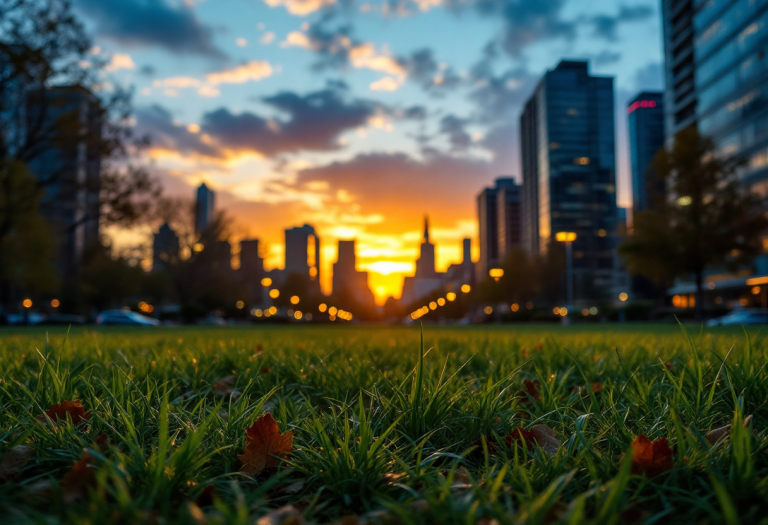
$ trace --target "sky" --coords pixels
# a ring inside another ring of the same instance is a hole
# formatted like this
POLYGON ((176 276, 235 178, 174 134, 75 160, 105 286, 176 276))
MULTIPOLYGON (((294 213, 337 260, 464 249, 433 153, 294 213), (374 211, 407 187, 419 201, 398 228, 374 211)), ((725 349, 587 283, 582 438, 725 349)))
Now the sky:
POLYGON ((152 139, 142 159, 161 180, 167 194, 191 198, 202 181, 217 192, 216 207, 234 218, 237 237, 260 238, 267 268, 282 268, 284 229, 306 223, 314 225, 321 238, 321 272, 327 293, 338 239, 357 239, 358 270, 369 271, 369 283, 379 303, 400 294, 403 276, 414 272, 425 215, 429 216, 439 271, 461 260, 461 239, 471 236, 477 258, 476 195, 500 175, 522 178, 519 157, 519 119, 522 107, 546 70, 554 68, 562 58, 589 60, 591 73, 615 77, 618 199, 622 207, 631 203, 625 103, 640 91, 663 88, 661 25, 658 0, 388 0, 383 1, 315 0, 74 0, 75 8, 95 40, 92 52, 108 62, 109 82, 133 88, 135 134, 152 139))

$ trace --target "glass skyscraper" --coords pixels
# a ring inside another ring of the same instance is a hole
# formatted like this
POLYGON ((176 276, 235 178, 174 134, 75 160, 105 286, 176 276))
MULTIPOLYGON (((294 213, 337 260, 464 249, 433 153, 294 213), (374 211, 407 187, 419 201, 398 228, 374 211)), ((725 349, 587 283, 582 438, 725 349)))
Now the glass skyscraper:
POLYGON ((649 184, 655 185, 654 175, 648 170, 656 153, 663 148, 665 139, 664 126, 663 93, 643 92, 630 101, 627 107, 633 199, 633 213, 649 208, 651 204, 648 190, 649 184))
POLYGON ((671 141, 675 134, 686 125, 697 123, 702 134, 712 137, 716 141, 719 152, 725 155, 740 154, 746 159, 746 165, 740 174, 743 181, 764 195, 768 194, 768 0, 663 0, 666 65, 667 142, 671 141))
POLYGON ((587 61, 561 61, 555 69, 547 72, 527 104, 521 118, 521 139, 524 197, 524 242, 527 249, 546 252, 558 232, 575 232, 578 238, 573 244, 576 297, 593 297, 601 291, 608 292, 614 283, 614 267, 617 226, 614 109, 613 78, 589 75, 587 61))

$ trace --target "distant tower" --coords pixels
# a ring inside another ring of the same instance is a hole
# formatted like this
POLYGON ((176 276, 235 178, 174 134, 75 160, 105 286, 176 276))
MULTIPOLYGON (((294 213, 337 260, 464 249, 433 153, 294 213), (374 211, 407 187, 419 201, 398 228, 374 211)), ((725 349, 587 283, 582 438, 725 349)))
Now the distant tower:
POLYGON ((420 247, 420 256, 416 263, 416 278, 432 278, 436 277, 435 262, 435 246, 429 241, 429 222, 428 217, 425 216, 424 225, 424 239, 420 247))
POLYGON ((311 281, 319 282, 320 276, 320 267, 319 263, 320 251, 320 240, 315 230, 312 226, 305 224, 305 225, 285 230, 285 273, 286 277, 293 273, 309 277, 311 281))
POLYGON ((368 286, 368 273, 356 269, 355 240, 338 240, 338 253, 337 262, 333 264, 332 289, 332 293, 336 296, 347 293, 351 295, 358 303, 365 305, 373 305, 374 301, 373 295, 368 286))
POLYGON ((162 225, 154 236, 153 241, 153 271, 159 271, 167 269, 174 261, 178 260, 180 245, 179 237, 167 222, 162 225))
POLYGON ((197 233, 201 233, 210 227, 214 220, 214 210, 215 192, 209 189, 203 182, 197 190, 196 198, 195 217, 195 229, 197 233))

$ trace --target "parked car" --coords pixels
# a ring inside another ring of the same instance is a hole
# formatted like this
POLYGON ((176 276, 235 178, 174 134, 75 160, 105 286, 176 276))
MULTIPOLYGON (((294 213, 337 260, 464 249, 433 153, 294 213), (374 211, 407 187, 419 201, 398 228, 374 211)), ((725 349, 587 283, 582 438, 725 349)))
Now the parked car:
POLYGON ((128 310, 108 310, 99 314, 96 319, 96 325, 115 325, 138 326, 156 326, 160 325, 160 321, 128 310))
POLYGON ((227 325, 227 321, 221 317, 213 315, 208 316, 199 320, 197 324, 204 325, 225 326, 227 325))
POLYGON ((707 322, 707 327, 724 326, 754 325, 763 324, 768 324, 768 310, 754 309, 737 309, 724 316, 712 319, 707 322))
POLYGON ((36 325, 40 324, 46 320, 45 316, 39 313, 35 312, 30 312, 28 313, 8 314, 6 317, 7 324, 12 325, 36 325))

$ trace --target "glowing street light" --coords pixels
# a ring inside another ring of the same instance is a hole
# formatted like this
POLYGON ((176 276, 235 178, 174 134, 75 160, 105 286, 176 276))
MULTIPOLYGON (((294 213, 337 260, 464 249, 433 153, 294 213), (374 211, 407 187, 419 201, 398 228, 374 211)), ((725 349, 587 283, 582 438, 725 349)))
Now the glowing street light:
POLYGON ((429 308, 432 310, 436 310, 437 308, 437 303, 433 301, 429 303, 429 308))
POLYGON ((297 296, 295 295, 290 298, 290 303, 295 305, 299 303, 300 302, 300 298, 297 296))
POLYGON ((272 282, 273 282, 271 278, 267 277, 266 277, 261 280, 261 284, 263 287, 267 287, 271 286, 272 282))
POLYGON ((271 289, 269 293, 270 298, 274 299, 278 298, 280 294, 279 290, 275 289, 271 289))
POLYGON ((446 299, 450 302, 456 301, 455 300, 457 296, 454 292, 450 292, 446 295, 446 299))
POLYGON ((204 249, 204 245, 201 243, 195 243, 192 248, 195 253, 198 253, 203 251, 204 249))
POLYGON ((328 308, 326 304, 324 303, 323 303, 318 306, 318 308, 319 312, 324 313, 327 309, 328 308))
POLYGON ((32 307, 33 303, 31 299, 24 299, 22 303, 23 307, 28 309, 32 307))
POLYGON ((564 242, 566 247, 567 271, 567 305, 572 306, 574 302, 573 283, 573 267, 572 248, 572 244, 576 239, 578 235, 574 232, 557 232, 555 236, 557 242, 564 242))
POLYGON ((446 304, 446 300, 443 298, 438 298, 437 301, 438 305, 442 307, 443 306, 446 304))
POLYGON ((52 299, 50 303, 52 308, 58 308, 60 305, 60 301, 57 299, 52 299))
POLYGON ((627 293, 625 292, 621 292, 618 297, 621 302, 625 302, 627 301, 629 297, 627 293))
POLYGON ((236 304, 237 309, 243 309, 245 305, 245 303, 241 300, 239 301, 237 301, 236 304))
POLYGON ((469 284, 464 284, 463 286, 462 284, 461 291, 464 293, 469 293, 471 290, 471 288, 469 284))
POLYGON ((497 283, 504 274, 504 270, 500 268, 494 268, 489 270, 489 274, 497 283))

